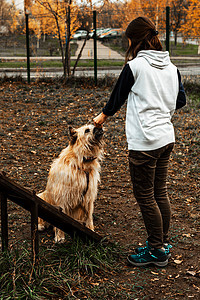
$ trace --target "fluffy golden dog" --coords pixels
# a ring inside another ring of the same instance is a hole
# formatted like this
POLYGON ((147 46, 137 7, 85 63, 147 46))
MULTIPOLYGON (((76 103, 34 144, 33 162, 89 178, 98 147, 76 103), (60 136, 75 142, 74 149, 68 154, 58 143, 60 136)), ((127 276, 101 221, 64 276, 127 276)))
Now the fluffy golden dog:
MULTIPOLYGON (((54 160, 49 173, 46 190, 38 195, 40 198, 53 205, 61 207, 63 212, 75 219, 85 224, 89 228, 94 230, 93 219, 94 202, 97 196, 98 183, 100 180, 100 163, 103 153, 103 130, 92 125, 86 125, 76 129, 69 127, 70 135, 70 141, 68 147, 62 150, 58 158, 54 160)), ((64 232, 56 228, 55 229, 55 242, 62 242, 65 240, 65 236, 64 232)), ((45 229, 45 221, 39 218, 38 223, 38 228, 40 231, 45 229)))

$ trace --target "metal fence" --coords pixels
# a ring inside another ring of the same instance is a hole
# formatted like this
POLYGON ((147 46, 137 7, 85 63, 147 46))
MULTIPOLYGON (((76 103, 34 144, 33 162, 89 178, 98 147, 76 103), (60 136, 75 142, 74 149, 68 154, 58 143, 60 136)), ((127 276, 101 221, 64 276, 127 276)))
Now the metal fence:
MULTIPOLYGON (((124 36, 124 26, 128 24, 131 20, 133 15, 129 14, 123 21, 122 28, 117 28, 118 34, 109 34, 109 30, 116 28, 116 21, 119 17, 117 11, 114 10, 105 12, 97 12, 96 26, 97 28, 97 54, 98 76, 108 74, 118 75, 123 65, 127 42, 124 36), (104 35, 99 35, 98 29, 104 29, 104 35)), ((61 53, 58 38, 52 35, 42 34, 36 35, 32 29, 29 33, 29 41, 30 65, 33 77, 43 75, 49 76, 62 75, 61 53)), ((13 74, 14 71, 26 76, 26 32, 25 19, 22 18, 20 28, 14 33, 7 32, 1 25, 0 30, 0 73, 2 76, 6 74, 13 74)), ((169 49, 172 60, 180 69, 183 74, 200 75, 200 36, 188 35, 174 30, 174 22, 172 18, 170 20, 170 28, 168 32, 169 36, 169 49)), ((94 48, 94 42, 92 36, 87 41, 83 50, 78 66, 84 67, 84 61, 87 61, 87 74, 85 70, 79 70, 74 75, 89 75, 93 76, 93 70, 88 70, 88 66, 93 67, 93 62, 95 53, 94 48)), ((164 50, 168 47, 167 43, 166 28, 166 9, 164 6, 159 13, 159 19, 155 14, 148 12, 157 28, 164 50)), ((83 39, 71 39, 71 64, 73 65, 83 45, 83 39)), ((134 13, 134 18, 143 14, 145 12, 137 9, 134 13)), ((93 28, 92 14, 89 22, 93 28)), ((46 18, 42 15, 37 18, 46 18)), ((30 15, 29 21, 34 17, 30 15)))

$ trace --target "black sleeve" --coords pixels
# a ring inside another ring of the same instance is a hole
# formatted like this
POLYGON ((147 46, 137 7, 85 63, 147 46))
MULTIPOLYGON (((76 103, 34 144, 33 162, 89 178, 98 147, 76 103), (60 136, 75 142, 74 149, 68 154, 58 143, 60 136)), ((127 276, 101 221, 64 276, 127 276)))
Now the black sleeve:
POLYGON ((126 64, 121 73, 113 90, 109 100, 103 109, 103 113, 108 116, 111 116, 115 114, 125 102, 128 97, 128 95, 134 83, 134 79, 133 74, 128 64, 126 64))
POLYGON ((176 110, 181 108, 186 105, 186 97, 183 85, 181 81, 181 76, 179 70, 177 69, 178 76, 179 82, 179 91, 176 102, 176 110))

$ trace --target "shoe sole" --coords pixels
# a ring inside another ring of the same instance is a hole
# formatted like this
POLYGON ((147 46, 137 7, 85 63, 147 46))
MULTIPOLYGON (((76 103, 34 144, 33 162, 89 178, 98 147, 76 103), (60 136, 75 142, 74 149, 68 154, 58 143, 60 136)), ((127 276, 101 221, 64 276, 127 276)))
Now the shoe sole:
POLYGON ((152 262, 144 262, 140 263, 134 262, 130 260, 129 261, 129 257, 127 257, 128 262, 132 265, 135 266, 145 266, 154 264, 155 265, 160 267, 164 267, 167 266, 168 262, 168 259, 162 262, 150 261, 152 262))

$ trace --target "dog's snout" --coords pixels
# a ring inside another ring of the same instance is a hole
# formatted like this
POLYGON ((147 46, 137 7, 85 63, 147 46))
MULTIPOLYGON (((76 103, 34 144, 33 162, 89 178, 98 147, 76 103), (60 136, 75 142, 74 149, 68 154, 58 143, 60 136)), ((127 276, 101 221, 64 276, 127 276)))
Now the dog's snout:
POLYGON ((103 133, 103 129, 98 127, 94 127, 94 128, 93 132, 95 136, 102 136, 104 132, 103 133))

